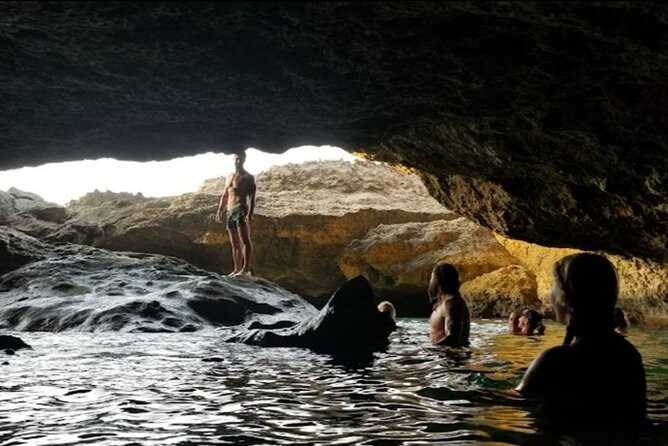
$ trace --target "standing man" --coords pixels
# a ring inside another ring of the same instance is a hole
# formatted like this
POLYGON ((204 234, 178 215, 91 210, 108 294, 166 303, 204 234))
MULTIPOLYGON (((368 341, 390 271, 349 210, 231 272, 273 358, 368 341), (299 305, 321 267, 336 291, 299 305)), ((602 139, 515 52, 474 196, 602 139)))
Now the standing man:
POLYGON ((432 306, 432 313, 430 317, 430 339, 433 345, 442 345, 454 347, 467 346, 469 342, 470 318, 468 307, 465 301, 458 291, 460 285, 457 272, 452 264, 443 263, 435 266, 431 275, 428 291, 429 299, 432 306))
POLYGON ((252 244, 250 238, 250 223, 254 214, 256 190, 255 178, 243 168, 246 157, 245 150, 234 155, 235 172, 227 178, 225 188, 219 202, 216 218, 217 222, 222 222, 225 211, 225 221, 231 244, 234 266, 234 270, 228 275, 233 276, 251 276, 250 268, 252 252, 252 244))

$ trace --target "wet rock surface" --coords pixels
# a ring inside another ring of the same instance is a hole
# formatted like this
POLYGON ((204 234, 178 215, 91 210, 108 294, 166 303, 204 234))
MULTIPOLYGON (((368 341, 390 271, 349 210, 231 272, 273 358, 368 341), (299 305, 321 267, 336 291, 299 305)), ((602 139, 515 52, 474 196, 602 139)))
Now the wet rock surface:
POLYGON ((389 336, 396 326, 386 313, 380 313, 369 282, 361 275, 346 283, 334 292, 330 299, 317 315, 292 327, 281 330, 253 330, 230 337, 226 342, 239 342, 266 347, 294 347, 307 348, 316 352, 342 356, 368 353, 385 349, 389 343, 389 336))
MULTIPOLYGON (((316 309, 302 298, 263 279, 251 278, 236 279, 201 270, 179 259, 157 255, 113 252, 90 247, 69 244, 54 246, 34 240, 33 252, 39 248, 41 257, 35 256, 17 269, 0 276, 0 327, 20 331, 130 331, 153 332, 193 331, 206 326, 236 326, 255 323, 266 325, 287 321, 297 323, 317 313, 316 309), (45 245, 51 248, 51 252, 40 249, 45 245)), ((0 235, 7 231, 0 226, 0 235)))

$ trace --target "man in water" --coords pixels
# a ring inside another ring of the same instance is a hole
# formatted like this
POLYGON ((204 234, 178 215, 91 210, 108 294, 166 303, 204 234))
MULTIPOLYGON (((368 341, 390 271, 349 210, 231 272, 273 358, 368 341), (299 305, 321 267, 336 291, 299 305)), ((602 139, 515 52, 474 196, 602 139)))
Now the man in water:
POLYGON ((430 339, 432 344, 456 347, 468 345, 470 325, 470 317, 468 307, 465 301, 459 293, 459 281, 457 272, 452 264, 443 263, 435 266, 432 272, 428 290, 429 299, 432 306, 432 313, 430 317, 430 339))
POLYGON ((243 168, 246 157, 245 152, 240 152, 234 156, 235 170, 227 179, 225 188, 220 198, 219 205, 216 215, 216 221, 223 222, 223 212, 225 212, 225 221, 231 244, 234 265, 234 269, 229 276, 251 276, 250 266, 253 247, 250 238, 250 225, 254 212, 255 205, 256 187, 254 177, 243 168))

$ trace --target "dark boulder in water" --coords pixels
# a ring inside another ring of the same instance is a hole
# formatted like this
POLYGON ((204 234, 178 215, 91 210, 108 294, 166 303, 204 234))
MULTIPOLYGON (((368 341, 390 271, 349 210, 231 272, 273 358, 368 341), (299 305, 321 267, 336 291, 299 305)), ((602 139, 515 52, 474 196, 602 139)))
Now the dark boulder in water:
POLYGON ((9 354, 13 354, 14 351, 25 348, 32 349, 32 347, 19 338, 14 336, 6 335, 0 335, 0 350, 4 350, 9 354), (6 351, 10 351, 13 353, 9 353, 6 351))
POLYGON ((378 311, 370 284, 363 276, 358 276, 337 289, 327 303, 317 315, 292 327, 281 330, 253 330, 227 338, 227 342, 237 342, 268 347, 296 347, 307 348, 319 353, 337 355, 345 355, 385 350, 389 342, 389 335, 394 329, 394 324, 387 314, 378 311))

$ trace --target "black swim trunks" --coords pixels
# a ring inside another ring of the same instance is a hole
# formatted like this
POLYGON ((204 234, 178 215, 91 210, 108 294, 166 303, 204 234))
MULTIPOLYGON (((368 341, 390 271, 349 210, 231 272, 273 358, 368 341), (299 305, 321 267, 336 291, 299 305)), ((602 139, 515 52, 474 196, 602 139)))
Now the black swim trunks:
POLYGON ((240 204, 231 209, 227 209, 226 214, 226 229, 236 229, 245 225, 246 224, 245 219, 248 214, 248 206, 245 204, 240 204))

